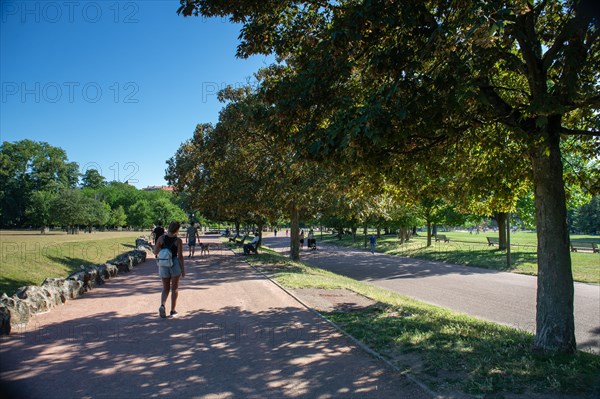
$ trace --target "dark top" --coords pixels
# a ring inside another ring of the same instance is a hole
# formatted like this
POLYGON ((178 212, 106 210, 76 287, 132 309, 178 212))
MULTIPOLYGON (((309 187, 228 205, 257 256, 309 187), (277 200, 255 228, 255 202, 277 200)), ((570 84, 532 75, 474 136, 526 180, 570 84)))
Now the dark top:
POLYGON ((173 258, 177 257, 178 250, 178 246, 177 243, 178 237, 174 236, 175 237, 171 237, 165 234, 163 237, 163 248, 171 248, 171 250, 173 258))
POLYGON ((155 226, 154 232, 153 230, 154 234, 155 240, 158 240, 158 238, 165 234, 165 231, 163 227, 157 226, 156 228, 155 226))

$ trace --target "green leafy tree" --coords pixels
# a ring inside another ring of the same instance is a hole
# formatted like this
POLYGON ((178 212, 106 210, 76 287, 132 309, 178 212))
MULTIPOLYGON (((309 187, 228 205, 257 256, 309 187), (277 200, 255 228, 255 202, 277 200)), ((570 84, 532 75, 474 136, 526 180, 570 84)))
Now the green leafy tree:
POLYGON ((515 217, 519 226, 525 229, 535 229, 535 210, 534 197, 532 192, 530 192, 518 199, 515 212, 515 217))
POLYGON ((328 168, 314 166, 311 162, 298 159, 294 147, 273 132, 277 131, 286 132, 290 127, 277 125, 276 115, 270 114, 268 102, 260 89, 255 90, 245 87, 239 89, 227 88, 219 93, 220 100, 228 102, 220 114, 219 122, 214 128, 210 125, 198 125, 193 137, 182 145, 168 164, 166 179, 177 187, 177 189, 193 199, 192 208, 201 210, 206 217, 212 220, 229 220, 235 223, 238 230, 241 223, 257 224, 259 228, 268 221, 279 220, 282 214, 286 214, 291 222, 290 249, 292 259, 299 259, 299 229, 301 219, 308 219, 319 210, 331 181, 325 178, 328 168))
POLYGON ((92 233, 94 226, 104 227, 109 222, 110 214, 110 206, 106 203, 93 198, 83 196, 83 205, 84 211, 82 223, 86 225, 88 233, 92 233))
POLYGON ((73 234, 78 232, 77 226, 86 224, 88 215, 89 208, 86 203, 87 198, 83 196, 81 190, 71 189, 69 190, 64 190, 58 193, 51 206, 51 212, 54 218, 57 222, 66 228, 68 233, 73 234))
POLYGON ((418 207, 414 205, 402 204, 404 205, 397 204, 391 212, 390 215, 390 223, 387 225, 397 230, 399 238, 401 244, 409 240, 413 233, 416 233, 416 226, 423 225, 424 221, 418 211, 418 207))
POLYGON ((36 226, 41 227, 41 234, 45 234, 46 230, 53 222, 52 205, 56 197, 56 193, 49 191, 36 191, 31 194, 30 204, 26 211, 26 214, 29 220, 36 226))
POLYGON ((149 220, 154 220, 156 222, 163 221, 166 227, 172 221, 176 221, 183 222, 187 220, 187 216, 184 211, 168 199, 164 198, 160 198, 150 203, 151 214, 151 219, 149 220))
POLYGON ((572 135, 586 149, 598 149, 598 66, 600 61, 597 15, 592 1, 494 1, 461 3, 437 1, 320 3, 291 1, 257 3, 253 1, 223 2, 212 0, 182 0, 179 12, 184 15, 229 16, 233 21, 243 23, 239 56, 247 56, 258 53, 275 53, 291 71, 278 81, 273 105, 286 125, 302 122, 293 137, 300 148, 332 160, 342 154, 361 164, 379 157, 403 159, 416 152, 447 145, 468 129, 499 123, 513 132, 531 166, 538 237, 538 286, 535 348, 545 352, 573 353, 576 349, 573 313, 573 285, 570 260, 565 183, 560 142, 562 137, 572 135))
POLYGON ((580 207, 575 210, 573 220, 574 218, 573 226, 576 231, 587 234, 598 234, 600 231, 600 195, 595 195, 588 204, 581 205, 580 207))
POLYGON ((88 169, 82 177, 82 188, 88 188, 97 189, 105 186, 106 184, 105 178, 95 169, 88 169))
POLYGON ((93 191, 99 195, 96 198, 105 202, 111 206, 111 210, 121 205, 126 210, 132 205, 144 196, 144 192, 128 184, 115 181, 112 181, 100 188, 93 191))
POLYGON ((66 152, 60 148, 51 146, 47 143, 28 140, 23 140, 12 143, 4 141, 0 147, 0 193, 1 225, 7 227, 23 226, 28 224, 26 213, 34 192, 39 191, 49 191, 56 192, 62 189, 75 187, 78 180, 78 165, 72 162, 68 162, 66 152))
POLYGON ((143 228, 151 226, 153 222, 153 213, 149 201, 141 199, 131 205, 127 211, 127 223, 132 226, 143 228))
POLYGON ((110 211, 110 215, 108 225, 115 227, 122 227, 126 225, 127 221, 127 216, 124 209, 122 205, 120 205, 110 211))

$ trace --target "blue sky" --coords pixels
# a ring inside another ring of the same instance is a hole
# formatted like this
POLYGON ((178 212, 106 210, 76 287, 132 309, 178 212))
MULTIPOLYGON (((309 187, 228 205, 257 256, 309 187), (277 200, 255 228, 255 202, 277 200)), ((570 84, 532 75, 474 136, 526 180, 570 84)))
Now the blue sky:
POLYGON ((224 19, 184 18, 175 14, 180 1, 1 1, 0 62, 1 97, 0 102, 0 139, 5 142, 26 139, 45 141, 66 151, 70 161, 78 162, 82 172, 89 168, 98 169, 107 180, 131 181, 137 188, 164 184, 165 161, 173 155, 181 143, 191 137, 197 123, 217 122, 222 104, 216 99, 216 91, 230 84, 238 86, 251 81, 254 72, 273 61, 261 55, 247 60, 235 58, 240 26, 233 25, 224 19))

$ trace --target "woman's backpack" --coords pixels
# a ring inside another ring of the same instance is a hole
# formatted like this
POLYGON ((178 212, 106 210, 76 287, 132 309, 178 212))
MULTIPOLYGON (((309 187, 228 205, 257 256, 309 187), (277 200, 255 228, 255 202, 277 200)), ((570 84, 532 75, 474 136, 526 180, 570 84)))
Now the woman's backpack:
POLYGON ((173 266, 173 262, 171 248, 174 242, 173 242, 167 247, 163 246, 160 250, 158 254, 157 261, 158 266, 168 267, 172 267, 173 266))

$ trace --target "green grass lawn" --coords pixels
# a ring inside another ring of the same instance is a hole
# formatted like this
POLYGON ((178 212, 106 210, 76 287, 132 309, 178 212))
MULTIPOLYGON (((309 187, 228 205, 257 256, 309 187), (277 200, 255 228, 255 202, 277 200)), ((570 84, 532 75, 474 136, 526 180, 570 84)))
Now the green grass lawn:
POLYGON ((344 330, 387 358, 401 370, 410 372, 433 389, 444 394, 456 390, 480 396, 492 394, 494 398, 501 398, 503 393, 515 393, 534 392, 543 394, 566 393, 577 395, 586 394, 600 388, 600 357, 592 354, 580 352, 573 356, 542 356, 531 351, 533 335, 522 331, 477 319, 413 300, 383 289, 298 262, 293 262, 263 247, 259 255, 247 257, 248 262, 269 274, 280 284, 287 288, 314 288, 333 289, 344 288, 373 299, 378 304, 359 311, 323 313, 326 317, 338 324, 344 330))
MULTIPOLYGON (((440 232, 448 237, 451 242, 433 242, 431 247, 426 247, 426 237, 422 235, 413 238, 407 243, 400 245, 396 236, 384 236, 377 241, 377 251, 393 255, 406 256, 424 259, 472 266, 503 271, 509 271, 522 274, 537 275, 537 241, 535 233, 522 232, 511 234, 511 254, 512 260, 511 267, 507 267, 506 252, 500 251, 494 246, 488 246, 486 236, 495 237, 498 233, 491 232, 476 234, 470 234, 466 232, 440 232)), ((588 252, 571 252, 573 277, 575 281, 600 284, 600 254, 588 252)), ((323 235, 322 241, 338 245, 351 247, 364 248, 364 235, 357 235, 356 243, 350 236, 344 236, 340 241, 335 235, 323 235)), ((571 240, 600 243, 600 236, 583 236, 571 236, 571 240)))
POLYGON ((90 234, 82 233, 75 235, 68 235, 63 232, 52 232, 42 236, 38 232, 1 230, 0 235, 0 293, 5 292, 10 296, 19 287, 27 285, 40 285, 46 277, 66 277, 72 272, 79 269, 81 265, 101 264, 115 257, 120 254, 134 249, 135 238, 140 236, 142 232, 97 232, 90 234))

